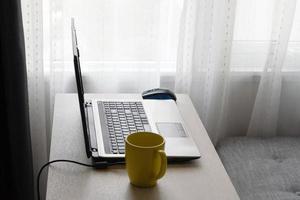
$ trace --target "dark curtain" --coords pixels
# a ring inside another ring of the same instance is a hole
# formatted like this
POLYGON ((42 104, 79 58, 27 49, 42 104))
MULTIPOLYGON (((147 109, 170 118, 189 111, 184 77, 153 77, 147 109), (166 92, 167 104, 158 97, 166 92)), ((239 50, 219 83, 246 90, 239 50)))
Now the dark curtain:
POLYGON ((29 121, 28 95, 27 90, 27 82, 25 56, 24 38, 23 31, 21 9, 21 2, 18 0, 0 0, 0 75, 0 107, 1 111, 0 122, 0 172, 1 178, 0 182, 1 198, 15 200, 34 199, 33 174, 33 170, 29 121))

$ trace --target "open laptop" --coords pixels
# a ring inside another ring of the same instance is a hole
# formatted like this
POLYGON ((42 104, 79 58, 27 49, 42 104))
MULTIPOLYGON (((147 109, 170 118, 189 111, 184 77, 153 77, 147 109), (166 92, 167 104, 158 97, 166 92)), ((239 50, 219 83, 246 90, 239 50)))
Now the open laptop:
POLYGON ((72 19, 71 26, 74 61, 74 65, 82 124, 83 128, 86 151, 88 157, 92 157, 93 162, 99 162, 103 161, 114 162, 123 161, 125 157, 125 137, 134 132, 147 131, 161 134, 166 140, 165 149, 167 156, 170 161, 182 161, 200 158, 200 154, 180 114, 175 101, 171 100, 143 100, 142 98, 136 99, 85 99, 80 65, 79 52, 75 27, 74 24, 74 19, 72 19))

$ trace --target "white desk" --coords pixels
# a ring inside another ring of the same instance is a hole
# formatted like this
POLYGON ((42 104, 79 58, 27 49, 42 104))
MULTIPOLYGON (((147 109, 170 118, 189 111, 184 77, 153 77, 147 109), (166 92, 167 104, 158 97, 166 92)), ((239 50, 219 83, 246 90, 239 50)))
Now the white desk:
MULTIPOLYGON (((97 199, 123 200, 127 199, 134 200, 169 200, 180 200, 184 199, 189 200, 197 199, 206 200, 238 200, 239 198, 201 122, 191 102, 190 98, 186 95, 177 95, 178 99, 177 103, 180 111, 184 119, 192 132, 193 137, 202 155, 202 158, 185 164, 177 164, 169 165, 166 175, 159 181, 156 187, 145 189, 135 187, 130 184, 126 173, 125 166, 115 166, 102 170, 97 170, 66 163, 55 163, 49 167, 46 200, 93 200, 97 199)), ((90 163, 85 154, 84 141, 77 98, 77 94, 58 94, 56 98, 53 123, 52 136, 50 155, 50 160, 59 159, 69 159, 83 162, 90 163)), ((136 98, 140 95, 134 94, 89 94, 85 97, 124 98, 136 98)))

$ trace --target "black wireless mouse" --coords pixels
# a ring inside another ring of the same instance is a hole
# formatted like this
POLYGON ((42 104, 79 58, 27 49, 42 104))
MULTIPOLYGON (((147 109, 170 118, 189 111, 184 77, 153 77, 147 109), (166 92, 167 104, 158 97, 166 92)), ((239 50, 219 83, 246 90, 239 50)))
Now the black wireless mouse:
POLYGON ((173 99, 175 101, 177 100, 176 95, 171 91, 167 89, 157 88, 153 89, 152 89, 144 91, 142 94, 143 99, 155 99, 164 100, 173 99))

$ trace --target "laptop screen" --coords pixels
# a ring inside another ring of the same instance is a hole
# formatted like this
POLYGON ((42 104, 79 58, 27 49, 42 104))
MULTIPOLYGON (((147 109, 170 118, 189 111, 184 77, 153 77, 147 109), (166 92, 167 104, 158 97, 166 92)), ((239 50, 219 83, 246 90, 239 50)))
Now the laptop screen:
POLYGON ((91 155, 89 138, 89 133, 87 128, 86 117, 85 109, 84 90, 83 85, 81 72, 79 55, 79 51, 77 41, 77 37, 75 27, 74 20, 72 17, 71 22, 72 41, 73 51, 73 57, 75 74, 76 80, 78 97, 80 109, 83 132, 84 132, 84 136, 86 152, 88 159, 91 155))

